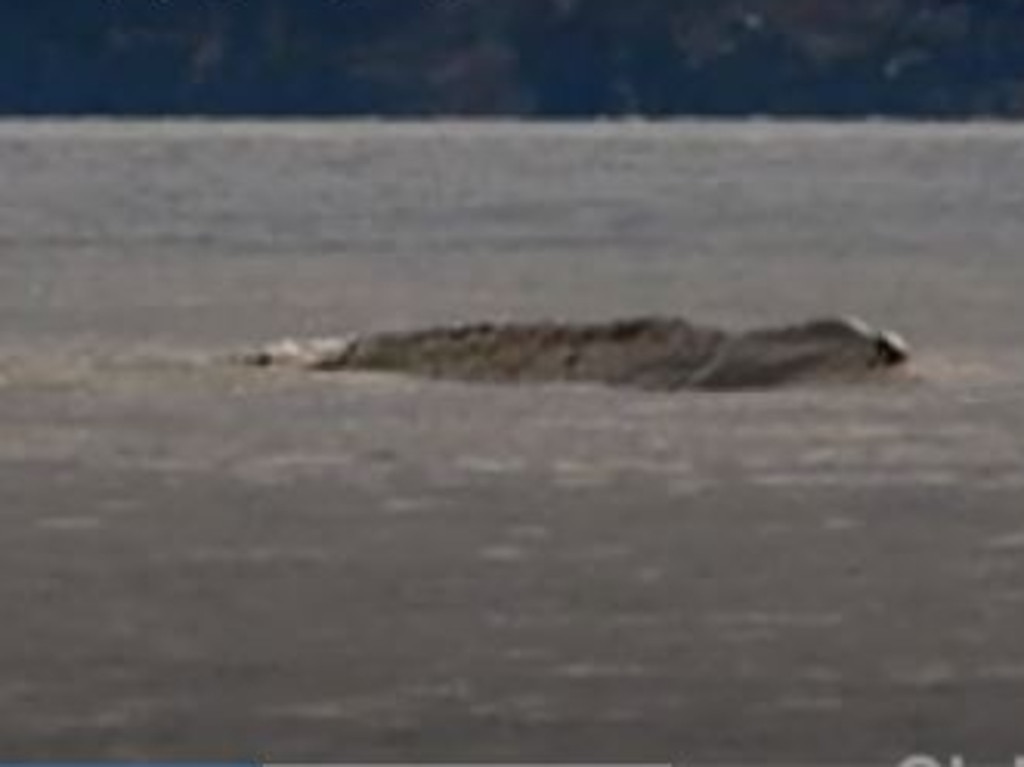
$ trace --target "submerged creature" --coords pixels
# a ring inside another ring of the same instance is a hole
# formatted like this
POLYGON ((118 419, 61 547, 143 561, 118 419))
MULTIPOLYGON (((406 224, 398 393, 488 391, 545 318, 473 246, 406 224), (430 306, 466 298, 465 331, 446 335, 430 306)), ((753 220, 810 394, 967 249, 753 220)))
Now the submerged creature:
POLYGON ((906 343, 895 333, 877 330, 855 317, 824 318, 793 325, 736 332, 697 324, 678 317, 641 317, 596 323, 488 323, 375 333, 344 338, 279 342, 241 356, 241 363, 254 366, 290 365, 320 371, 380 371, 468 381, 513 382, 589 382, 663 390, 692 389, 737 389, 770 387, 803 381, 844 380, 868 376, 903 365, 910 355, 906 343))

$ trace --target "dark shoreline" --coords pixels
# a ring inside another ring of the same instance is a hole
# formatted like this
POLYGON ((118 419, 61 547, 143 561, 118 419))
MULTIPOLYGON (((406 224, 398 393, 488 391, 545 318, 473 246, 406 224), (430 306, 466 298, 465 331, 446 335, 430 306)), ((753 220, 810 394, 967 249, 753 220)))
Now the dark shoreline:
POLYGON ((888 0, 856 3, 722 0, 713 4, 680 0, 651 0, 630 6, 598 0, 568 4, 552 0, 462 0, 454 5, 427 0, 305 0, 301 6, 282 0, 241 5, 112 3, 107 0, 37 0, 32 5, 0 7, 0 48, 5 66, 0 81, 0 112, 25 114, 196 115, 304 116, 310 118, 373 114, 401 118, 471 115, 589 119, 615 115, 747 117, 751 115, 808 116, 835 120, 880 115, 949 119, 1022 117, 1022 57, 1014 30, 1024 24, 1024 9, 1011 2, 888 0))

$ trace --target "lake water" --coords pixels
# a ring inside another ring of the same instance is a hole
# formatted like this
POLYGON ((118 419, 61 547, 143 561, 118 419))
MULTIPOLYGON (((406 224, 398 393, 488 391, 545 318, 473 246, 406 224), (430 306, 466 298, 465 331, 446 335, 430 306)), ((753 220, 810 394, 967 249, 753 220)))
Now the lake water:
POLYGON ((210 123, 0 122, 0 606, 0 753, 9 758, 257 758, 293 760, 717 760, 893 763, 913 750, 1000 760, 1021 750, 1024 444, 1024 258, 1024 127, 1005 125, 792 124, 210 123), (736 394, 656 394, 570 386, 470 386, 373 375, 335 376, 232 368, 224 355, 274 339, 481 319, 600 318, 637 313, 678 313, 736 327, 850 312, 905 335, 916 353, 910 377, 897 383, 736 394))

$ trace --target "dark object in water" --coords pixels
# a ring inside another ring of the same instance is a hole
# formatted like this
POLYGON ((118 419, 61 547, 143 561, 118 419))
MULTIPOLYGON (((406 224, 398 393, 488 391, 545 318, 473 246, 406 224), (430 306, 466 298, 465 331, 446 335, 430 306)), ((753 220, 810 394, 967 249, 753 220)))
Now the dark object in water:
POLYGON ((290 365, 320 371, 382 371, 468 381, 513 382, 591 382, 662 390, 763 388, 799 382, 857 379, 902 365, 910 356, 905 342, 895 333, 876 330, 854 317, 825 318, 788 326, 733 332, 670 317, 640 317, 601 323, 489 323, 370 334, 348 338, 280 342, 243 356, 240 361, 253 366, 290 365))

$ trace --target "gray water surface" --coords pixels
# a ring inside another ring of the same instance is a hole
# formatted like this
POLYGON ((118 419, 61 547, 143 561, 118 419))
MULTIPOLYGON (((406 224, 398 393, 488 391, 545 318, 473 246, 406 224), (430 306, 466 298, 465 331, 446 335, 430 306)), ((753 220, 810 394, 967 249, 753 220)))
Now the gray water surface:
POLYGON ((1018 749, 1024 689, 1024 518, 1024 350, 1021 346, 1024 128, 1009 125, 603 124, 0 123, 0 642, 0 756, 11 759, 606 760, 890 763, 914 751, 1004 760, 1018 749), (270 340, 483 319, 598 319, 631 314, 673 313, 736 327, 852 312, 904 334, 917 352, 910 377, 897 382, 756 393, 667 395, 580 386, 471 386, 398 377, 245 370, 221 363, 225 354, 270 340))

